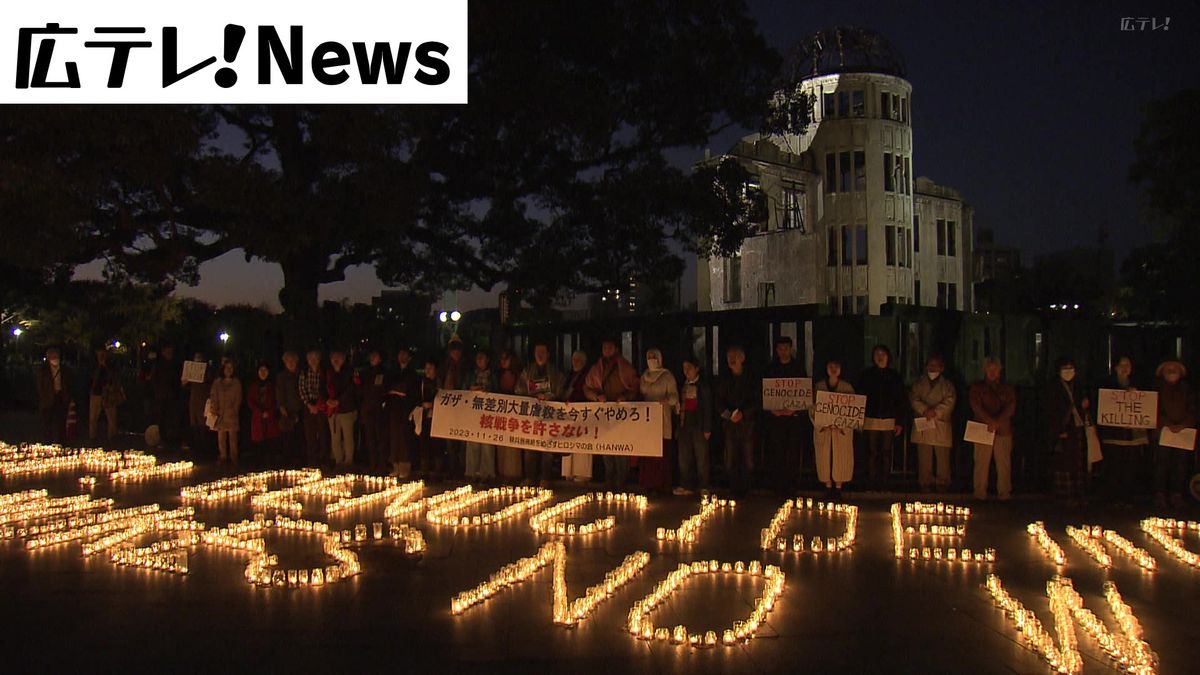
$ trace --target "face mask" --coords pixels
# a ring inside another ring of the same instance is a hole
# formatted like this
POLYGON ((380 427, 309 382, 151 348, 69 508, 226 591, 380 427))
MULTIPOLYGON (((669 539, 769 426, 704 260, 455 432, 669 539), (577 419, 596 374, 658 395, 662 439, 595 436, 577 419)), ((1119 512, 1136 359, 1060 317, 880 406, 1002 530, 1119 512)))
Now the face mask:
POLYGON ((928 378, 932 381, 936 381, 940 377, 941 371, 927 371, 928 378))
POLYGON ((1075 376, 1075 370, 1072 368, 1069 368, 1060 370, 1060 376, 1063 381, 1069 382, 1073 380, 1075 376))
POLYGON ((651 370, 657 370, 661 368, 661 361, 656 358, 648 358, 647 361, 648 368, 651 370))

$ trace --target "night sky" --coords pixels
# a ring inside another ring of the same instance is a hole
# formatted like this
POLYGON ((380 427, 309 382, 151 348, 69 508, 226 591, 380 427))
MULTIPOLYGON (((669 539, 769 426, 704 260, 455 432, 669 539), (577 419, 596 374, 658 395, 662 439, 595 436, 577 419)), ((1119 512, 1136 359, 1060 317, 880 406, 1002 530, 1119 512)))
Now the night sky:
MULTIPOLYGON (((975 208, 976 228, 993 227, 1000 242, 1022 248, 1027 261, 1041 253, 1080 244, 1095 245, 1098 227, 1107 226, 1118 261, 1129 248, 1149 240, 1154 232, 1140 220, 1136 192, 1126 179, 1144 104, 1200 83, 1200 14, 1193 3, 1099 2, 1074 3, 958 2, 811 2, 763 0, 749 4, 769 44, 784 53, 799 39, 826 25, 861 24, 883 33, 905 56, 913 89, 914 173, 959 189, 975 208), (1122 16, 1170 18, 1169 30, 1121 31, 1122 16)), ((282 277, 276 264, 246 263, 239 251, 203 265, 201 285, 179 291, 217 304, 244 302, 274 306, 282 277)), ((346 282, 322 287, 322 298, 367 301, 382 287, 370 268, 352 269, 346 282)), ((490 295, 475 291, 446 302, 464 309, 495 304, 490 295)), ((742 133, 731 132, 711 141, 714 153, 728 148, 742 133)), ((694 264, 685 278, 684 301, 695 298, 694 264)))

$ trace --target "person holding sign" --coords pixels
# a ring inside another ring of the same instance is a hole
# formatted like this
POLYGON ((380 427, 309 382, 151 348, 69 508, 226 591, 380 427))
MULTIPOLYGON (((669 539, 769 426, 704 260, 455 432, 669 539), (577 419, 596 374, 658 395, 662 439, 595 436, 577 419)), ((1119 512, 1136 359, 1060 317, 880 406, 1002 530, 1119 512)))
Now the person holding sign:
POLYGON ((1001 380, 1002 364, 997 358, 987 357, 984 361, 983 371, 984 379, 973 384, 969 391, 969 399, 975 422, 986 425, 987 431, 993 434, 992 444, 974 442, 974 497, 981 500, 987 499, 990 468, 994 457, 997 481, 997 495, 1000 500, 1008 500, 1011 494, 1011 456, 1013 441, 1012 419, 1016 409, 1016 392, 1013 386, 1001 380))
POLYGON ((907 416, 907 395, 903 380, 897 371, 891 367, 892 357, 887 346, 880 344, 872 349, 873 366, 860 373, 858 391, 867 397, 866 417, 864 421, 864 435, 867 443, 868 457, 868 484, 873 489, 882 489, 890 468, 894 441, 903 431, 903 421, 907 416))
MULTIPOLYGON (((486 443, 467 441, 465 445, 465 464, 464 475, 467 482, 480 481, 493 481, 496 477, 496 446, 486 443)), ((497 392, 497 376, 491 367, 489 351, 480 348, 475 355, 475 369, 466 379, 467 390, 478 392, 497 392)))
MULTIPOLYGON (((563 387, 558 396, 558 400, 569 402, 584 402, 588 400, 586 392, 586 382, 588 371, 588 355, 581 350, 576 350, 571 357, 571 372, 565 376, 563 387)), ((588 482, 592 479, 593 456, 585 453, 573 453, 562 458, 562 476, 576 482, 588 482)))
POLYGON ((1159 365, 1156 372, 1159 407, 1158 414, 1158 440, 1155 451, 1155 504, 1157 508, 1165 508, 1169 497, 1171 507, 1178 509, 1184 506, 1183 496, 1195 450, 1195 431, 1197 420, 1196 400, 1186 378, 1187 370, 1184 364, 1176 360, 1168 360, 1159 365))
MULTIPOLYGON (((817 425, 815 418, 815 408, 810 408, 810 415, 814 422, 814 446, 818 479, 825 485, 831 498, 839 497, 844 483, 852 479, 854 468, 854 445, 853 428, 817 425)), ((842 366, 840 360, 829 360, 826 364, 827 377, 814 385, 814 390, 854 395, 855 391, 851 384, 841 378, 842 366)))
MULTIPOLYGON (((1105 396, 1110 392, 1100 391, 1098 397, 1098 432, 1102 445, 1102 469, 1109 497, 1117 505, 1128 505, 1135 493, 1139 476, 1144 476, 1142 467, 1146 466, 1145 457, 1149 439, 1145 429, 1106 423, 1105 406, 1105 396)), ((1133 365, 1130 358, 1123 356, 1118 359, 1113 368, 1113 374, 1101 388, 1118 392, 1138 392, 1133 383, 1133 365)), ((1147 416, 1156 415, 1157 406, 1139 412, 1147 416)), ((1139 423, 1135 420, 1123 418, 1112 420, 1123 424, 1127 422, 1139 423)), ((1129 408, 1130 404, 1125 402, 1124 408, 1129 408)))
POLYGON ((681 404, 679 410, 678 449, 681 483, 673 492, 678 496, 692 495, 697 488, 706 495, 710 487, 709 439, 711 439, 713 395, 707 379, 703 378, 699 362, 693 355, 684 356, 683 368, 684 382, 681 393, 681 404))
POLYGON ((243 401, 243 387, 241 382, 236 376, 236 363, 230 358, 224 358, 221 365, 221 376, 213 381, 209 394, 216 417, 215 429, 217 436, 219 456, 217 460, 221 463, 229 462, 236 466, 238 462, 238 445, 240 425, 240 412, 243 401))
POLYGON ((928 359, 926 366, 926 375, 914 382, 909 393, 911 407, 916 417, 912 438, 918 449, 918 478, 921 491, 926 492, 935 487, 939 491, 948 490, 950 483, 950 449, 953 443, 951 420, 957 397, 954 385, 942 377, 945 362, 939 357, 935 356, 928 359), (936 475, 934 464, 934 454, 936 453, 936 475))
MULTIPOLYGON (((601 344, 601 357, 592 367, 585 380, 585 392, 589 401, 598 402, 622 402, 635 400, 638 395, 639 378, 633 365, 619 353, 616 339, 606 337, 601 344)), ((603 459, 606 486, 609 490, 618 491, 622 489, 627 479, 628 471, 628 459, 624 457, 605 455, 603 459)))
MULTIPOLYGON (((522 372, 516 386, 516 395, 533 397, 540 401, 555 400, 563 385, 564 377, 557 367, 551 362, 549 345, 544 341, 536 341, 533 346, 533 359, 522 372)), ((547 487, 553 472, 554 454, 535 450, 524 450, 524 468, 526 480, 530 482, 537 481, 541 487, 547 487)))
POLYGON ((722 420, 725 445, 725 465, 734 494, 743 494, 749 490, 754 468, 755 426, 760 408, 761 382, 750 374, 745 367, 745 351, 735 344, 726 350, 728 370, 722 374, 718 381, 716 393, 716 405, 722 420))
POLYGON ((672 478, 671 466, 673 439, 672 429, 675 413, 679 407, 679 398, 676 378, 664 365, 661 351, 655 347, 646 351, 646 361, 647 367, 641 377, 639 387, 643 400, 653 402, 658 402, 661 406, 662 424, 662 456, 657 458, 637 457, 640 486, 647 492, 665 492, 670 489, 672 478))
MULTIPOLYGON (((802 424, 804 417, 798 409, 776 409, 764 415, 764 440, 766 460, 770 471, 774 477, 775 487, 782 497, 793 496, 802 468, 804 452, 802 446, 804 439, 802 424)), ((794 358, 792 337, 778 336, 774 344, 774 358, 763 373, 763 379, 786 378, 804 378, 806 374, 803 365, 794 358)))

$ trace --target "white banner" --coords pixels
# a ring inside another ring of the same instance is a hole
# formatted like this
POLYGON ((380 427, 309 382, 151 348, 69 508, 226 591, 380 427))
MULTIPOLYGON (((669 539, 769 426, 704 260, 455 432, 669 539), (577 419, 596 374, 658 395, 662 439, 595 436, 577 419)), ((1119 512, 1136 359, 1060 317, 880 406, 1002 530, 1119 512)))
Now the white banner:
POLYGON ((862 395, 831 392, 818 390, 815 394, 814 415, 814 427, 827 427, 862 429, 865 417, 866 396, 862 395))
POLYGON ((199 3, 162 0, 42 0, 35 2, 8 1, 0 12, 0 103, 199 103, 218 104, 241 103, 468 103, 468 6, 466 0, 345 0, 336 4, 266 0, 208 0, 199 3))
POLYGON ((762 393, 763 409, 767 411, 784 410, 806 410, 812 406, 813 398, 813 382, 811 378, 762 378, 762 393))
POLYGON ((662 405, 656 402, 628 403, 566 403, 493 393, 461 390, 438 391, 432 414, 431 434, 435 437, 533 450, 567 453, 651 457, 662 457, 662 405))
POLYGON ((1097 423, 1102 426, 1142 429, 1154 429, 1157 425, 1158 393, 1153 391, 1133 391, 1109 389, 1099 389, 1099 398, 1097 423))

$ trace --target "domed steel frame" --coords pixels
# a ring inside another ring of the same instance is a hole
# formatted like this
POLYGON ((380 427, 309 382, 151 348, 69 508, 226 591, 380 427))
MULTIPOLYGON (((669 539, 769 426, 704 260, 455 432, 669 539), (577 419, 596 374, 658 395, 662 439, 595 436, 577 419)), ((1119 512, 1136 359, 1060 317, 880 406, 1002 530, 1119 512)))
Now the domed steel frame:
POLYGON ((874 30, 858 26, 836 26, 817 31, 811 36, 798 42, 785 60, 783 70, 784 78, 793 82, 822 75, 845 73, 867 72, 906 77, 906 68, 903 56, 887 39, 874 30))

